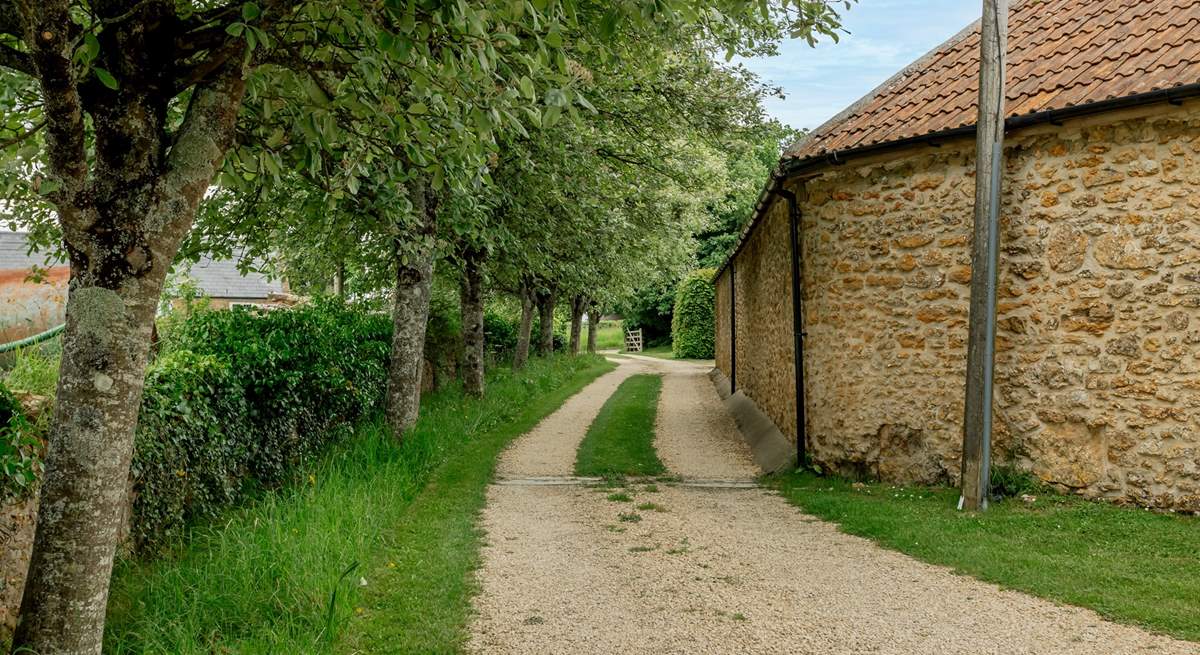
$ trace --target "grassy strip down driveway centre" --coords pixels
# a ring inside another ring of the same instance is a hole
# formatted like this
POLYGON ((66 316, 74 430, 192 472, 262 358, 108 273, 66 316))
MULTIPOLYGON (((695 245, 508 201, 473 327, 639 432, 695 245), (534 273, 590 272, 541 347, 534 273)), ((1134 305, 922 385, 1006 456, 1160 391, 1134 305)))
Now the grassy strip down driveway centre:
POLYGON ((263 495, 257 502, 211 525, 198 527, 179 551, 152 562, 121 562, 114 575, 105 646, 105 653, 326 653, 330 652, 457 653, 465 641, 473 584, 470 573, 479 561, 480 536, 474 524, 498 455, 504 447, 613 365, 596 356, 533 359, 523 371, 497 370, 490 375, 485 399, 471 399, 456 388, 433 394, 423 401, 421 419, 400 444, 393 440, 380 422, 369 422, 289 487, 263 495))
POLYGON ((575 475, 612 477, 631 476, 652 476, 664 474, 665 468, 654 449, 655 423, 658 400, 662 384, 661 375, 639 374, 627 378, 605 403, 590 427, 577 453, 575 475))
POLYGON ((837 523, 844 532, 872 539, 883 546, 986 581, 1064 603, 1091 608, 1110 620, 1137 625, 1182 639, 1200 641, 1200 559, 1197 554, 1200 518, 1120 507, 1066 496, 1034 492, 1032 504, 1011 498, 994 504, 985 513, 966 513, 955 510, 958 490, 869 484, 853 487, 850 482, 798 472, 769 477, 770 484, 791 502, 813 515, 837 523))

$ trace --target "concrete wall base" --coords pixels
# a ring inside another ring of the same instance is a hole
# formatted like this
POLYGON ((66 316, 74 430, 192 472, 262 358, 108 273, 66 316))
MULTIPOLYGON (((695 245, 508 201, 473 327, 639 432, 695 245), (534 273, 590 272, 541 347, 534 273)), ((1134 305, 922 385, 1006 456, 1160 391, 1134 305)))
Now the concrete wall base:
POLYGON ((740 392, 730 394, 730 381, 719 369, 713 368, 709 375, 726 408, 734 418, 739 429, 750 448, 755 462, 766 474, 796 467, 795 446, 783 434, 767 415, 748 397, 740 392))

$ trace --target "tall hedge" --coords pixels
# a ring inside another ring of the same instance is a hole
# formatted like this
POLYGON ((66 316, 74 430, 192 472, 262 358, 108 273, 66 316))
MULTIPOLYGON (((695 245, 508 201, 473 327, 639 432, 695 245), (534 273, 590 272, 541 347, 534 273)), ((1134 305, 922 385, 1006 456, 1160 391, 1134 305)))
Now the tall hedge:
POLYGON ((711 282, 715 271, 711 269, 700 269, 687 274, 677 286, 672 321, 673 354, 677 359, 710 359, 714 357, 715 328, 715 292, 711 282))
POLYGON ((243 310, 195 312, 168 331, 164 353, 148 368, 135 445, 133 469, 134 499, 132 530, 136 546, 142 548, 173 536, 194 519, 214 516, 250 488, 278 485, 293 476, 297 465, 312 458, 345 433, 351 422, 382 405, 392 329, 387 315, 366 313, 337 301, 320 301, 303 307, 272 311, 243 310))

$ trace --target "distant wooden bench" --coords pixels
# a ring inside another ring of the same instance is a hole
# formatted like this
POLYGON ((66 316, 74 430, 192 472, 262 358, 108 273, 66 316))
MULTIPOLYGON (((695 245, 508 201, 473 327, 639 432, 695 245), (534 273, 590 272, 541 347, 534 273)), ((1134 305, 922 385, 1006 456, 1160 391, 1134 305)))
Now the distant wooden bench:
POLYGON ((641 352, 643 349, 643 334, 642 329, 637 329, 635 330, 630 330, 626 333, 625 342, 627 352, 641 352))

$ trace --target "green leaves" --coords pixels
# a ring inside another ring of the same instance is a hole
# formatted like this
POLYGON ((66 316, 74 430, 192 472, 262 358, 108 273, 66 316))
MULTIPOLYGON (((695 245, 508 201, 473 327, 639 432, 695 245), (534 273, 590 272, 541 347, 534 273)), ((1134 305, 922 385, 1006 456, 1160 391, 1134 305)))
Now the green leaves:
POLYGON ((11 393, 0 378, 0 500, 8 501, 13 498, 23 496, 34 486, 34 482, 41 475, 43 446, 39 436, 41 431, 25 417, 22 405, 11 393))
POLYGON ((92 71, 96 78, 106 87, 112 90, 116 90, 119 88, 119 84, 115 77, 105 69, 94 67, 92 71))
POLYGON ((392 326, 386 317, 332 301, 322 301, 286 311, 265 312, 243 309, 220 311, 194 309, 185 317, 175 316, 162 354, 147 371, 145 390, 139 416, 134 463, 137 492, 132 523, 136 544, 142 549, 169 541, 194 520, 210 517, 240 498, 251 480, 270 487, 288 481, 293 467, 317 455, 344 432, 339 428, 380 407, 392 326))
POLYGON ((533 81, 527 76, 522 76, 519 80, 519 85, 522 96, 526 99, 532 101, 536 99, 536 90, 533 81))

